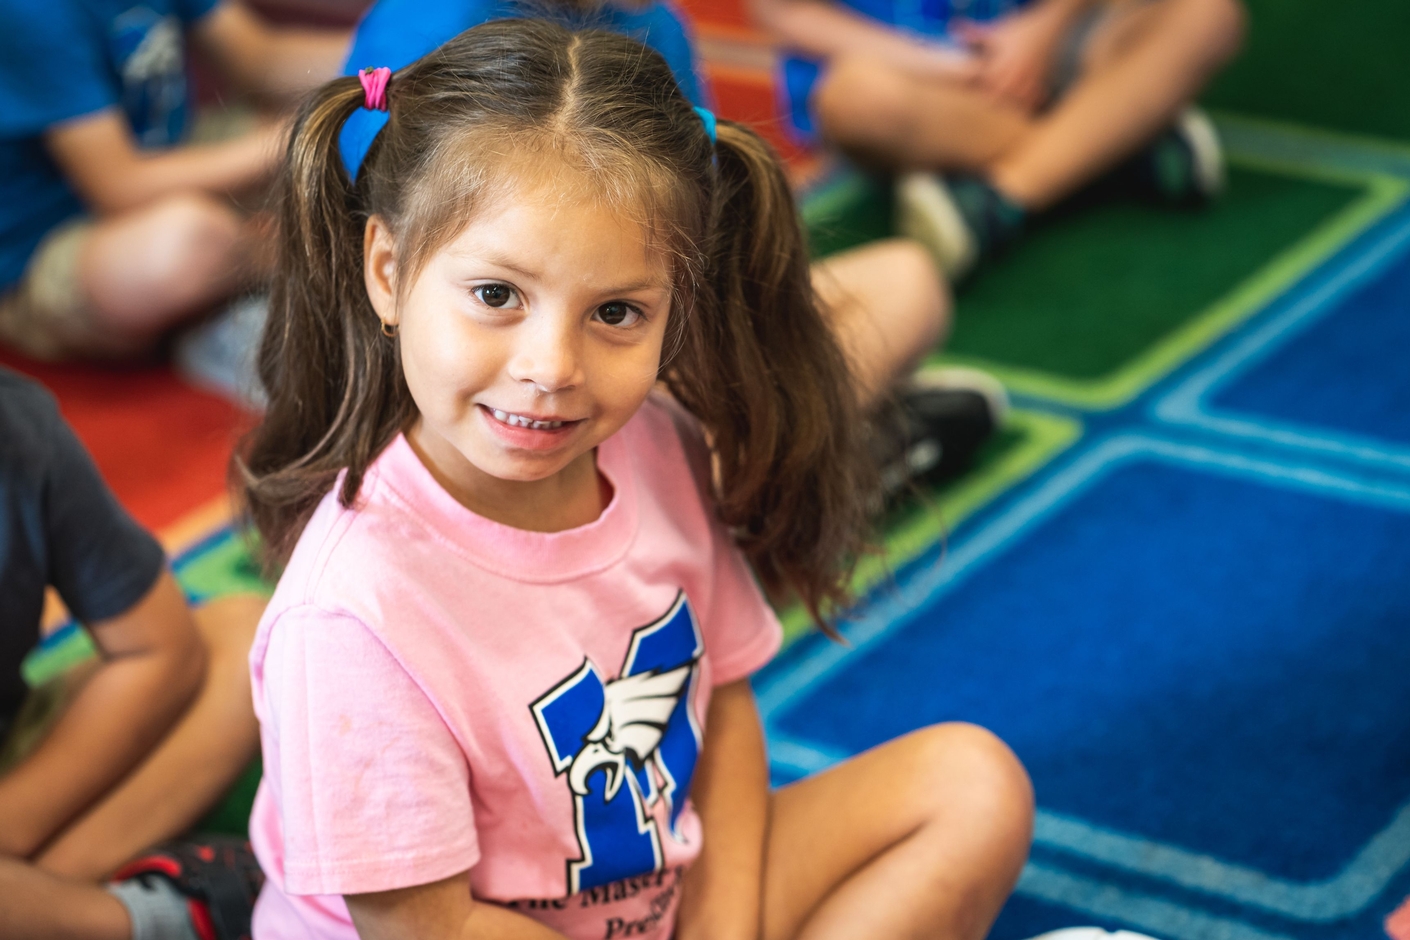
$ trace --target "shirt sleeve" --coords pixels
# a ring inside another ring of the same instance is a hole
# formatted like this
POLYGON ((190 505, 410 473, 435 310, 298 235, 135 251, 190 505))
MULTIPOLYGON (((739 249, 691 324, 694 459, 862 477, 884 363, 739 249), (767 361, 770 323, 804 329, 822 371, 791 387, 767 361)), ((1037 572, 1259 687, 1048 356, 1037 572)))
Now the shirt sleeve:
POLYGON ((119 104, 122 90, 107 61, 104 31, 91 11, 71 0, 46 3, 35 3, 0 0, 0 25, 0 122, 0 137, 22 137, 35 135, 53 125, 119 104))
POLYGON ((266 775, 273 776, 283 837, 285 892, 296 895, 353 894, 396 889, 434 882, 470 869, 480 858, 470 794, 470 772, 462 749, 426 694, 370 629, 356 619, 310 607, 297 607, 283 613, 274 624, 257 674, 261 677, 266 775))
POLYGON ((715 526, 714 587, 708 619, 704 629, 707 648, 710 652, 712 683, 719 686, 744 678, 766 665, 778 651, 782 642, 782 627, 774 612, 765 599, 741 553, 720 527, 715 526))
POLYGON ((83 623, 93 623, 117 616, 133 608, 151 589, 166 563, 162 546, 119 505, 83 447, 60 416, 52 398, 42 398, 44 413, 36 416, 48 443, 48 457, 42 493, 48 578, 72 615, 83 623))

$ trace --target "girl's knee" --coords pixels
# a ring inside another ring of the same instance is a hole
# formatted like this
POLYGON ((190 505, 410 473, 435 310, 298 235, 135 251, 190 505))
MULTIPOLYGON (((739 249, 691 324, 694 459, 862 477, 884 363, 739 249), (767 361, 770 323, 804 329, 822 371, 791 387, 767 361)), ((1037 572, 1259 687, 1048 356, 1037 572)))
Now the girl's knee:
POLYGON ((1020 760, 1002 740, 988 730, 973 724, 954 722, 931 726, 913 734, 918 740, 918 768, 924 779, 943 783, 932 788, 934 813, 951 818, 958 814, 966 818, 988 820, 999 836, 1010 837, 1026 851, 1031 834, 1035 807, 1031 782, 1020 760))

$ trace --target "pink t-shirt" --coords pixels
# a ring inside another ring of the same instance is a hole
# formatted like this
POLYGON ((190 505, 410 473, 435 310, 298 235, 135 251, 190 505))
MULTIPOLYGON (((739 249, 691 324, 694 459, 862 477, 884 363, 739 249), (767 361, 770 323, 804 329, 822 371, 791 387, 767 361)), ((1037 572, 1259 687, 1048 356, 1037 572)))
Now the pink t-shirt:
POLYGON ((687 796, 701 744, 711 687, 743 678, 771 659, 781 641, 781 628, 697 483, 704 457, 694 423, 673 404, 653 398, 597 452, 598 467, 614 487, 612 500, 596 522, 552 535, 509 528, 470 512, 441 488, 401 436, 370 467, 354 509, 344 509, 330 493, 313 514, 264 616, 251 655, 255 707, 261 726, 265 770, 249 827, 254 849, 269 878, 254 911, 255 940, 356 939, 342 895, 424 885, 468 870, 475 897, 508 905, 574 938, 670 937, 683 871, 701 851, 702 826, 687 796))

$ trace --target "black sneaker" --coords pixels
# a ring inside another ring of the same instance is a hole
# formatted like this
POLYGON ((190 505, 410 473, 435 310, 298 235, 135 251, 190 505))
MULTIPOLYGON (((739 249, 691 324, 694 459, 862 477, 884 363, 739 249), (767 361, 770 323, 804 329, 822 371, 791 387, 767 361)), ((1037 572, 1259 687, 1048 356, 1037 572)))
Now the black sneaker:
POLYGON ((1225 183, 1225 165, 1222 147, 1215 127, 1206 114, 1198 108, 1191 107, 1182 112, 1175 122, 1140 151, 1123 167, 1121 173, 1140 193, 1162 204, 1193 207, 1208 203, 1223 190, 1225 183))
POLYGON ((902 175, 896 182, 896 226, 899 233, 915 239, 929 249, 937 264, 952 282, 959 281, 983 260, 1002 253, 1022 232, 1028 213, 977 176, 958 176, 947 179, 935 173, 916 172, 902 175))
POLYGON ((166 878, 187 900, 193 927, 201 940, 250 940, 253 906, 265 879, 247 840, 225 835, 187 841, 162 843, 124 866, 112 876, 114 881, 166 878))
POLYGON ((998 380, 979 370, 947 367, 921 371, 899 394, 894 409, 877 422, 874 452, 880 463, 883 495, 887 503, 893 503, 915 488, 937 486, 961 475, 972 466, 976 453, 1002 424, 1008 410, 1008 398, 998 380))

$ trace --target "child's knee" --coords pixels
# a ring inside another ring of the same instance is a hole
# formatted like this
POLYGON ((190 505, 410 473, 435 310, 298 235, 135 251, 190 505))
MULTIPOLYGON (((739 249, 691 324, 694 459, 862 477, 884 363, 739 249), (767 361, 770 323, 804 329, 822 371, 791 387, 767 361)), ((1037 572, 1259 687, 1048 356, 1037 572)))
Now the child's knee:
POLYGON ((953 722, 931 726, 916 733, 921 743, 920 759, 924 779, 946 782, 943 787, 936 787, 936 813, 952 817, 958 812, 968 819, 984 819, 996 839, 1013 844, 1014 850, 1026 853, 1031 837, 1035 807, 1031 782, 1021 762, 1003 741, 987 729, 967 723, 953 722))
POLYGON ((1242 47, 1247 25, 1247 12, 1241 0, 1179 0, 1188 17, 1187 22, 1202 35, 1202 44, 1213 67, 1218 67, 1233 58, 1242 47))
POLYGON ((234 209, 211 197, 194 193, 187 193, 168 197, 152 207, 151 226, 164 251, 160 254, 172 261, 170 268, 176 270, 178 260, 184 269, 190 270, 192 266, 202 269, 227 262, 238 245, 241 232, 241 219, 234 209))
POLYGON ((886 283, 898 286, 905 291, 918 325, 924 327, 923 347, 928 350, 940 342, 948 327, 951 310, 951 299, 949 289, 932 256, 918 241, 897 238, 884 243, 887 253, 889 275, 886 283))

